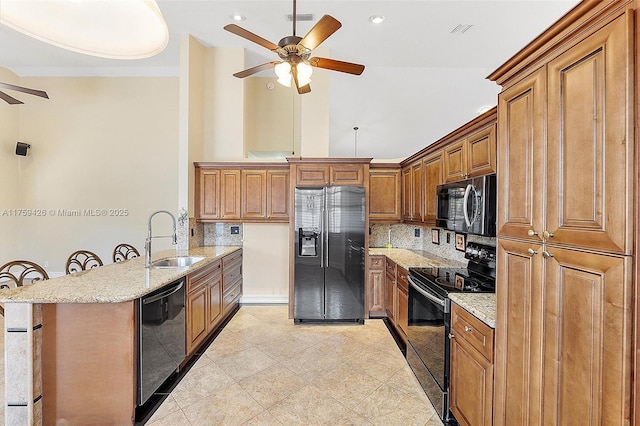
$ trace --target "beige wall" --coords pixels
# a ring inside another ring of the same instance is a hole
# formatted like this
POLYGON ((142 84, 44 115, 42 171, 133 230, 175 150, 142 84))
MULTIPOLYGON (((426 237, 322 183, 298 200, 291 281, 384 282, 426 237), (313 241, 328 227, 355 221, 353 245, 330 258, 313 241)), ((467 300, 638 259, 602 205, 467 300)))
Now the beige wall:
MULTIPOLYGON (((132 243, 142 251, 149 214, 157 209, 178 210, 178 79, 174 77, 162 78, 21 78, 20 85, 46 90, 51 100, 24 99, 28 107, 20 110, 18 136, 32 146, 32 155, 22 160, 19 174, 3 181, 2 186, 19 186, 19 207, 46 209, 46 217, 29 217, 20 219, 19 256, 49 265, 48 272, 62 272, 67 257, 72 251, 83 248, 94 251, 107 263, 111 263, 111 252, 118 242, 132 243), (104 209, 109 214, 120 208, 124 216, 86 216, 83 209, 104 209), (62 210, 78 211, 81 216, 62 216, 62 210)), ((159 233, 170 226, 160 219, 153 224, 159 233)), ((0 121, 0 134, 7 134, 7 120, 0 121)), ((168 242, 156 240, 153 248, 169 247, 168 242)), ((5 218, 0 218, 3 230, 8 224, 5 218)), ((10 253, 12 259, 17 256, 15 250, 10 253)))
MULTIPOLYGON (((20 194, 21 190, 20 179, 20 171, 22 164, 29 161, 29 157, 20 157, 15 155, 16 143, 19 139, 19 112, 33 103, 38 103, 40 98, 20 94, 16 92, 6 91, 6 93, 15 97, 29 102, 25 105, 10 105, 0 99, 0 265, 12 259, 20 257, 19 242, 19 227, 20 219, 8 210, 22 207, 20 203, 20 194)), ((19 79, 14 73, 0 67, 0 81, 12 84, 19 84, 19 79)))
POLYGON ((238 160, 244 158, 244 137, 243 133, 244 91, 243 80, 232 76, 234 72, 244 69, 244 50, 240 48, 207 48, 205 53, 204 96, 204 157, 204 161, 238 160))

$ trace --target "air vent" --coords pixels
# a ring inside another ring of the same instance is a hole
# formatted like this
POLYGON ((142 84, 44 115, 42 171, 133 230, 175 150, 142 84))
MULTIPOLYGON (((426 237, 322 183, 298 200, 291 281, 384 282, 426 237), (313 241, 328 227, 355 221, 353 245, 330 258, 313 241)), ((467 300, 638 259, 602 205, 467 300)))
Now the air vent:
POLYGON ((462 34, 466 32, 472 28, 473 26, 474 25, 466 24, 460 24, 450 31, 450 33, 455 34, 462 34))
MULTIPOLYGON (((312 14, 296 14, 296 21, 313 21, 314 19, 314 15, 312 14)), ((286 17, 287 21, 292 22, 293 20, 293 14, 287 14, 286 17)))

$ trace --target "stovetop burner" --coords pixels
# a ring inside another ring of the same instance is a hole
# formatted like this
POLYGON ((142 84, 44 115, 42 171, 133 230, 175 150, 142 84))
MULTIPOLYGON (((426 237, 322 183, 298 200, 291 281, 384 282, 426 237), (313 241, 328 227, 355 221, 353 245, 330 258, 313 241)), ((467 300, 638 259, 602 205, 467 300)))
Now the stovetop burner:
POLYGON ((495 292, 495 247, 485 245, 477 243, 468 243, 465 257, 470 260, 467 268, 436 267, 416 268, 409 268, 409 274, 417 280, 425 285, 438 286, 438 293, 444 293, 443 296, 447 293, 453 292, 488 293, 495 292))

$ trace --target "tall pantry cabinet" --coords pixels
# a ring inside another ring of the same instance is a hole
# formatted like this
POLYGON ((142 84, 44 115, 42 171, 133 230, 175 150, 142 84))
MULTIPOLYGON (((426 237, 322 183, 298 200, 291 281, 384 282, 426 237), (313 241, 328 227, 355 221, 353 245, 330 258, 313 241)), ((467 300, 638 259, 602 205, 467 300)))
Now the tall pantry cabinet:
POLYGON ((634 108, 637 80, 635 65, 637 1, 584 1, 489 77, 504 87, 498 98, 498 254, 494 424, 499 425, 629 425, 632 414, 632 392, 634 293, 634 223, 637 188, 634 123, 637 118, 634 108))

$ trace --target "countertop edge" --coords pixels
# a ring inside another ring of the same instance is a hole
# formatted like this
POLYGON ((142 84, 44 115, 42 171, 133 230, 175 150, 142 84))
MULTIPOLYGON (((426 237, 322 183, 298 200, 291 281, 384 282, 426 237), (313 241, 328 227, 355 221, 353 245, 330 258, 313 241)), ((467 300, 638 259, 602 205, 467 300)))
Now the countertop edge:
POLYGON ((218 246, 214 247, 200 247, 182 251, 170 250, 161 251, 153 255, 153 261, 174 256, 202 256, 206 258, 187 267, 160 269, 144 267, 144 256, 122 262, 109 264, 90 270, 41 281, 35 284, 0 291, 0 303, 28 303, 32 304, 45 303, 121 303, 131 301, 146 295, 184 277, 230 254, 242 249, 242 246, 218 246))
POLYGON ((496 312, 495 307, 496 303, 495 298, 495 293, 452 293, 450 296, 451 301, 455 303, 462 308, 466 310, 479 320, 493 329, 495 329, 496 312))

